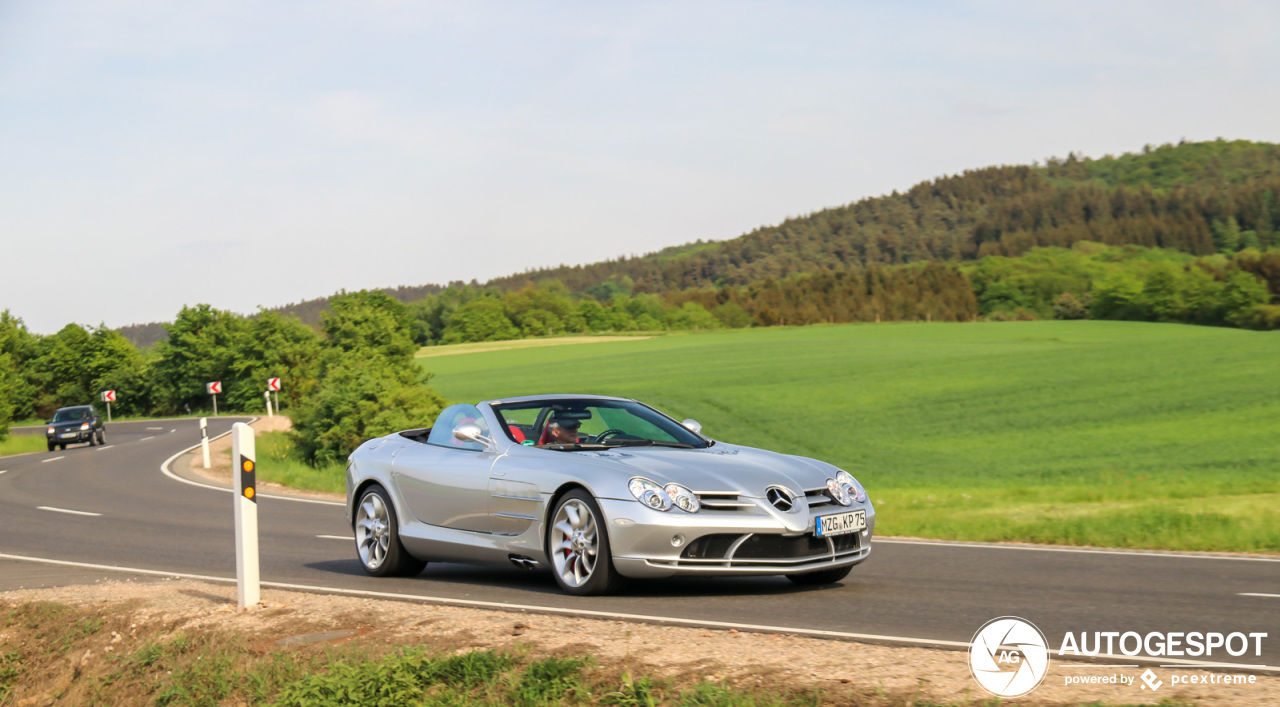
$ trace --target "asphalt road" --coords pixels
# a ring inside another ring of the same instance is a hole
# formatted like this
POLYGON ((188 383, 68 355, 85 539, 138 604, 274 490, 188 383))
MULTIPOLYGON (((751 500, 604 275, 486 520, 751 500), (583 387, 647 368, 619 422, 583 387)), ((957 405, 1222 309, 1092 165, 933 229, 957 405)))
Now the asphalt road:
MULTIPOLYGON (((1215 653, 1212 661, 1280 667, 1280 560, 1239 559, 1171 554, 1059 551, 1002 546, 876 541, 872 555, 843 584, 822 588, 799 588, 782 578, 707 578, 635 582, 617 597, 575 598, 560 594, 549 574, 435 563, 416 578, 375 579, 361 571, 350 538, 342 507, 263 497, 259 504, 262 579, 271 582, 565 610, 664 618, 714 626, 726 624, 956 643, 968 642, 979 627, 994 617, 1013 615, 1035 622, 1055 650, 1065 632, 1267 632, 1261 656, 1215 653)), ((199 441, 198 422, 190 419, 109 424, 106 447, 75 446, 64 451, 0 458, 0 554, 220 577, 235 577, 231 493, 182 483, 160 473, 163 461, 199 441)), ((15 584, 15 574, 13 561, 0 563, 0 589, 15 584)), ((225 432, 238 417, 210 419, 210 436, 225 432)))

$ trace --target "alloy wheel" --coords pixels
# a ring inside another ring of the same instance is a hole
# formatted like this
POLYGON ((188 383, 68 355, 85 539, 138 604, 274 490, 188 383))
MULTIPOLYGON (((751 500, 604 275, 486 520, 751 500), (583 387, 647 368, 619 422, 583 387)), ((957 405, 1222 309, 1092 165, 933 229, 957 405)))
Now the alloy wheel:
POLYGON ((579 499, 571 498, 560 506, 553 521, 554 539, 551 555, 554 569, 564 583, 570 587, 580 587, 590 579, 595 569, 599 551, 599 539, 596 518, 587 505, 579 499))
POLYGON ((385 560, 389 551, 391 539, 391 527, 390 518, 385 501, 377 493, 371 493, 365 496, 358 509, 355 527, 356 544, 361 561, 370 569, 377 569, 385 560))

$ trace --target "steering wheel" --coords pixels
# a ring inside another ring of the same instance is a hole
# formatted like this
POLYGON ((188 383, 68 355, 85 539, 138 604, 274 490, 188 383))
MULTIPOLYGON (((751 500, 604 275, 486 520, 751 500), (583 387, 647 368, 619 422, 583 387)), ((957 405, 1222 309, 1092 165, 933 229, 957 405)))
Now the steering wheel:
POLYGON ((593 437, 593 443, 597 444, 602 443, 607 436, 612 435, 619 435, 628 434, 623 430, 611 428, 593 437))

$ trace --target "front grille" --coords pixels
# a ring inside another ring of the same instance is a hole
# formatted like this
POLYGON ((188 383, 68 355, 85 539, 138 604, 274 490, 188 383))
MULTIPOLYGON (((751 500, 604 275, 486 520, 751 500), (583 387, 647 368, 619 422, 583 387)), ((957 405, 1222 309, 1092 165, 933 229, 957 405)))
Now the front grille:
POLYGON ((860 549, 860 534, 855 533, 831 538, 822 538, 811 535, 785 536, 778 534, 713 534, 702 536, 690 542, 681 553, 681 558, 688 560, 731 560, 735 562, 754 560, 789 560, 830 556, 833 552, 838 555, 860 549), (732 549, 732 559, 728 555, 732 549))
POLYGON ((795 537, 786 537, 779 535, 756 534, 744 541, 735 554, 734 559, 788 559, 809 557, 831 553, 826 539, 807 535, 795 537))

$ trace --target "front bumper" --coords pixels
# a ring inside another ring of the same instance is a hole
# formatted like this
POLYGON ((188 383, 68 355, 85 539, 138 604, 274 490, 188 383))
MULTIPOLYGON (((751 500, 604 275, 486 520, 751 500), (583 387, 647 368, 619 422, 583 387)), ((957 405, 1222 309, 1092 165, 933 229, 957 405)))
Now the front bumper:
POLYGON ((809 517, 806 530, 797 530, 794 520, 786 525, 770 514, 734 511, 687 513, 677 511, 659 512, 633 501, 597 499, 608 524, 613 563, 620 574, 630 577, 657 578, 679 575, 788 575, 859 564, 868 557, 874 528, 874 510, 870 504, 853 506, 846 510, 866 509, 867 528, 859 533, 820 539, 813 536, 813 517, 827 513, 816 513, 809 517), (683 535, 683 542, 673 546, 672 538, 683 535))

